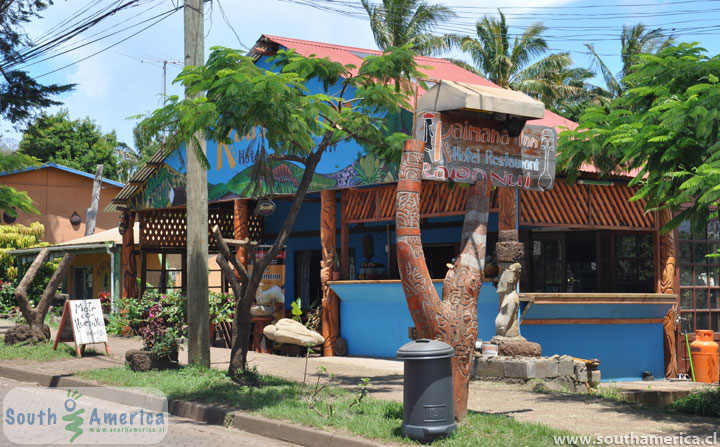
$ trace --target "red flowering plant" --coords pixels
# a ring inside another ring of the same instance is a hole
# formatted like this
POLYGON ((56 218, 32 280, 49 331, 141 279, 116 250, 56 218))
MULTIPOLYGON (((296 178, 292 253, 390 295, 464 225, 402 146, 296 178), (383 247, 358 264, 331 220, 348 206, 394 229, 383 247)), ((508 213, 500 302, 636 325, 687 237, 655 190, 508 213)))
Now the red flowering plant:
POLYGON ((108 314, 111 312, 111 297, 109 292, 104 291, 99 293, 98 294, 98 299, 100 300, 103 313, 108 314))

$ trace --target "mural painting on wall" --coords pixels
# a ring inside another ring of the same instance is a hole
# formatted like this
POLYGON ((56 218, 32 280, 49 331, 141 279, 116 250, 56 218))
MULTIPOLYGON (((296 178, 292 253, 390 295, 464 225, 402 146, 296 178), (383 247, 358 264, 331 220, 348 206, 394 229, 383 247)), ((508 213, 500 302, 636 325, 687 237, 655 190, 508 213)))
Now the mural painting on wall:
POLYGON ((422 175, 423 179, 446 181, 450 180, 462 183, 474 183, 478 180, 490 179, 493 186, 511 187, 542 191, 552 189, 555 177, 556 131, 550 127, 531 125, 526 125, 518 137, 510 137, 507 131, 502 130, 502 121, 484 120, 462 115, 436 112, 423 112, 418 114, 415 138, 425 143, 424 161, 422 175))
MULTIPOLYGON (((250 197, 246 192, 251 182, 251 172, 262 136, 258 129, 245 136, 238 137, 235 133, 231 133, 232 144, 227 145, 208 140, 207 145, 207 157, 210 164, 208 171, 208 197, 211 202, 250 197)), ((317 168, 309 189, 316 191, 396 182, 397 166, 389 164, 367 152, 357 144, 344 142, 327 151, 317 168)), ((153 176, 148 179, 140 193, 132 197, 131 206, 135 209, 162 208, 185 205, 186 201, 185 182, 186 163, 184 146, 169 155, 153 176)), ((295 193, 304 173, 304 167, 292 162, 282 161, 273 164, 272 174, 275 182, 272 186, 273 194, 279 195, 295 193)))

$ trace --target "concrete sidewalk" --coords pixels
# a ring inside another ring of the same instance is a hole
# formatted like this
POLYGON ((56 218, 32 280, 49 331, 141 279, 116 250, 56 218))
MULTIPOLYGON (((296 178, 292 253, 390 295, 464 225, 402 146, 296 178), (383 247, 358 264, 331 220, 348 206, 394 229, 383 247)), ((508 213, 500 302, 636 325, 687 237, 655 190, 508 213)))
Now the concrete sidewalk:
MULTIPOLYGON (((680 415, 646 408, 633 404, 616 402, 585 395, 552 393, 548 394, 533 392, 526 386, 495 382, 473 381, 470 386, 469 409, 477 412, 507 415, 519 421, 539 423, 588 435, 612 435, 621 436, 631 433, 638 435, 676 435, 682 432, 687 435, 710 436, 718 430, 717 421, 709 418, 680 415)), ((307 381, 316 380, 316 371, 321 366, 334 375, 334 384, 354 390, 364 377, 371 378, 371 394, 377 398, 402 401, 403 365, 400 361, 389 359, 346 357, 326 357, 312 356, 307 361, 307 381)), ((6 362, 12 366, 22 366, 31 370, 60 375, 68 375, 87 369, 116 367, 124 365, 124 352, 130 349, 139 349, 142 341, 138 338, 124 338, 109 336, 111 355, 105 356, 100 344, 95 355, 91 353, 81 359, 67 359, 41 363, 24 360, 6 362)), ((302 382, 306 371, 306 359, 251 352, 248 355, 249 367, 257 367, 258 372, 302 382)), ((229 366, 230 349, 211 348, 212 367, 224 370, 229 366)), ((669 382, 657 381, 649 385, 658 388, 671 388, 676 385, 669 382)), ((187 363, 187 352, 184 348, 180 353, 180 363, 187 363)), ((622 387, 622 382, 611 385, 622 387)))

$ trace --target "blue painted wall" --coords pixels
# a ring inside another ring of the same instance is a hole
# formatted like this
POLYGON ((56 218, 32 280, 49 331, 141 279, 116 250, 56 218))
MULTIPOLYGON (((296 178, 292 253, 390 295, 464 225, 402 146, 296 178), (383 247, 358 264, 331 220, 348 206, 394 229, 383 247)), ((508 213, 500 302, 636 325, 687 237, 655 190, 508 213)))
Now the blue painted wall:
POLYGON ((600 368, 603 381, 612 380, 619 381, 640 379, 643 371, 651 371, 656 379, 664 378, 663 325, 659 324, 611 324, 607 325, 587 324, 525 325, 521 326, 522 333, 528 340, 539 343, 542 347, 543 356, 562 355, 566 354, 576 357, 588 359, 598 358, 601 362, 600 368))
MULTIPOLYGON (((341 302, 340 318, 341 336, 348 342, 348 355, 365 356, 395 357, 398 348, 411 340, 408 336, 408 328, 415 326, 409 312, 401 284, 399 282, 388 284, 337 284, 332 286, 340 298, 341 302)), ((491 282, 484 282, 478 298, 478 339, 489 340, 495 333, 494 320, 498 310, 498 300, 496 291, 491 282)), ((433 283, 441 296, 442 282, 433 283)))

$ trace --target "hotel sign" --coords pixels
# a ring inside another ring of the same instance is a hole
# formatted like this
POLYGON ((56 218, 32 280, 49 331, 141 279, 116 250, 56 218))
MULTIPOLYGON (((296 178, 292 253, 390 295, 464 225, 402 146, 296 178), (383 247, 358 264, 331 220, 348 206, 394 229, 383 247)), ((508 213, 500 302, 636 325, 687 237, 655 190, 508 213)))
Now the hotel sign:
POLYGON ((415 138, 425 142, 425 150, 423 168, 423 179, 469 183, 489 179, 493 186, 522 188, 530 190, 543 191, 552 189, 555 177, 555 163, 557 134, 553 128, 544 126, 526 125, 519 136, 511 137, 502 127, 502 122, 493 120, 468 119, 468 117, 438 112, 423 112, 418 114, 415 138))

